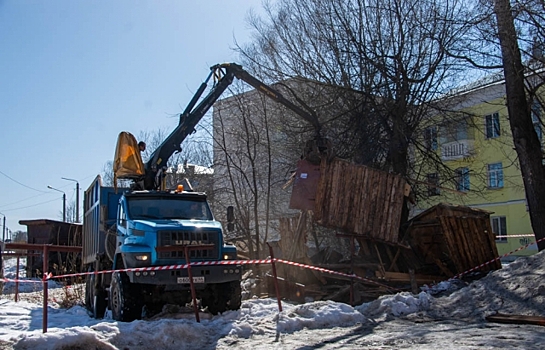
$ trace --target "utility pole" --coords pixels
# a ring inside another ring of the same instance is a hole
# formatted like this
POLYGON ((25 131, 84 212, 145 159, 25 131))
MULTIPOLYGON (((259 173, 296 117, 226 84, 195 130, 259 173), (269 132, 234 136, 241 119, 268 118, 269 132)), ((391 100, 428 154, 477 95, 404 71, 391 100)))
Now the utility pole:
POLYGON ((76 182, 76 223, 77 223, 81 222, 79 220, 79 182, 76 182))
POLYGON ((63 193, 63 222, 66 222, 66 195, 67 194, 63 193))
POLYGON ((3 220, 2 237, 2 242, 5 242, 5 236, 6 220, 6 216, 2 214, 3 216, 3 220))
POLYGON ((79 198, 79 183, 77 180, 69 178, 61 177, 61 179, 76 182, 76 218, 75 222, 77 223, 81 222, 79 220, 79 205, 80 207, 79 198))
POLYGON ((47 188, 63 193, 63 198, 62 196, 63 202, 63 222, 66 222, 66 196, 65 192, 48 185, 47 188))

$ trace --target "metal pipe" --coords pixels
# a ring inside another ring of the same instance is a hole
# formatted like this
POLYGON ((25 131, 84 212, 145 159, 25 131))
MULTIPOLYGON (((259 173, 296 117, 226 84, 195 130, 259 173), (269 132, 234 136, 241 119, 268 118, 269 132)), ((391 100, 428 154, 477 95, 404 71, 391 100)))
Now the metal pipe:
POLYGON ((43 275, 42 279, 43 283, 43 314, 42 323, 43 333, 47 333, 48 315, 48 281, 46 275, 48 269, 49 255, 49 248, 47 245, 43 245, 43 275))
POLYGON ((273 250, 271 245, 267 242, 267 244, 269 248, 271 259, 272 270, 274 278, 275 290, 278 304, 279 312, 282 312, 281 296, 280 295, 278 281, 276 268, 273 250))
POLYGON ((17 255, 16 276, 15 287, 15 302, 18 302, 19 283, 19 273, 20 257, 21 256, 17 255))

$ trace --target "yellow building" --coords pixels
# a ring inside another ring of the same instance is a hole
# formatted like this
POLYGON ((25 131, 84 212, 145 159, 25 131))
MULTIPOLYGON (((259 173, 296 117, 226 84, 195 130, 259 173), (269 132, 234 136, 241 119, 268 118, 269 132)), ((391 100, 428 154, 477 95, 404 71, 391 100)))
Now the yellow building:
MULTIPOLYGON (((414 208, 415 214, 440 202, 463 205, 486 210, 491 212, 492 227, 497 237, 498 252, 501 256, 535 240, 531 226, 519 163, 514 149, 507 111, 503 78, 496 76, 467 87, 440 101, 440 117, 435 117, 430 120, 421 138, 422 147, 432 151, 451 170, 446 170, 431 160, 418 156, 414 157, 415 169, 420 169, 415 175, 420 190, 423 195, 414 208)), ((541 140, 540 115, 541 111, 538 104, 533 104, 533 117, 536 131, 541 140)), ((536 244, 532 244, 526 249, 517 252, 504 259, 511 260, 519 256, 530 255, 537 252, 536 244)))

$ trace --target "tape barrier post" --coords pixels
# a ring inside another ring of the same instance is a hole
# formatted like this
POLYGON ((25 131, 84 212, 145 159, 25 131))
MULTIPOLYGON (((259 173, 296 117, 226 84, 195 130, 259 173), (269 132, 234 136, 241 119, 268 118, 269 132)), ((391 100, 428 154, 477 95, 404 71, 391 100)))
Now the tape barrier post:
POLYGON ((187 246, 186 245, 184 250, 187 267, 188 276, 189 280, 192 299, 194 312, 195 313, 196 321, 200 324, 200 320, 199 313, 197 305, 195 288, 192 275, 191 264, 190 260, 189 247, 187 246))
POLYGON ((267 242, 267 246, 268 245, 271 258, 271 262, 273 275, 274 279, 275 289, 278 304, 279 312, 282 312, 281 295, 280 297, 278 281, 274 255, 273 250, 271 245, 267 242))
POLYGON ((49 250, 47 245, 44 245, 43 248, 43 285, 43 318, 42 323, 43 329, 43 333, 47 333, 48 308, 47 310, 48 302, 48 282, 47 278, 48 264, 49 259, 48 258, 49 250))
POLYGON ((15 302, 18 302, 19 283, 19 271, 20 257, 21 256, 17 255, 16 275, 15 290, 15 302))

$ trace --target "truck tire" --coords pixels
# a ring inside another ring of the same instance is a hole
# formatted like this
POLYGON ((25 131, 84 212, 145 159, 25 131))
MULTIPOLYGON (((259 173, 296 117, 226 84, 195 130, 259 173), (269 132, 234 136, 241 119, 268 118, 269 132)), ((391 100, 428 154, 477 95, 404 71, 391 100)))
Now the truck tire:
POLYGON ((86 276, 85 291, 85 305, 86 309, 90 312, 92 310, 91 306, 92 306, 90 301, 91 291, 91 285, 92 287, 91 280, 92 275, 88 275, 86 276))
MULTIPOLYGON (((85 304, 91 316, 97 319, 103 319, 107 306, 107 299, 106 301, 107 294, 104 290, 99 288, 95 288, 96 275, 88 275, 86 281, 86 289, 85 304)), ((93 272, 90 269, 89 272, 93 272)))
POLYGON ((132 284, 125 272, 113 272, 110 288, 110 307, 113 319, 118 321, 129 322, 141 318, 143 304, 142 300, 141 289, 138 284, 132 284))
POLYGON ((92 310, 94 318, 99 319, 100 319, 104 318, 105 312, 107 308, 107 295, 106 291, 101 290, 103 291, 96 291, 96 292, 92 300, 93 310, 92 310))
POLYGON ((203 295, 202 302, 203 306, 208 307, 208 311, 214 315, 230 310, 236 310, 240 309, 242 299, 240 281, 233 281, 231 282, 223 283, 209 286, 207 292, 203 295))

